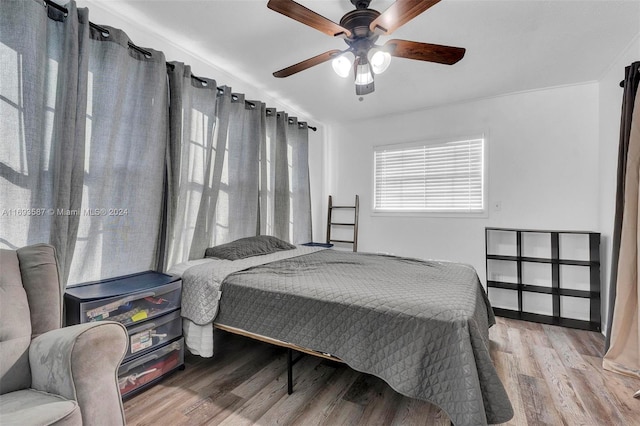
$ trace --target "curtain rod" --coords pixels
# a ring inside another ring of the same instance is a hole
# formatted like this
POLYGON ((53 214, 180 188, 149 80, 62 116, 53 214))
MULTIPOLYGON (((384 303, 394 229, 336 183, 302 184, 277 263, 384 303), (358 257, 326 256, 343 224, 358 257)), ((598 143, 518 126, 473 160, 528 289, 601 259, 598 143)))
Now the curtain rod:
MULTIPOLYGON (((66 18, 68 15, 68 9, 56 3, 52 0, 43 0, 45 6, 49 6, 63 13, 66 18)), ((140 52, 148 58, 152 58, 152 53, 136 45, 130 41, 128 41, 128 47, 140 52)), ((101 32, 103 36, 108 37, 110 33, 108 29, 96 24, 92 22, 89 22, 89 26, 101 32)), ((193 74, 190 76, 204 85, 209 83, 205 80, 193 74)), ((248 101, 244 102, 252 108, 256 107, 255 103, 248 101)), ((307 127, 315 132, 317 131, 317 127, 307 125, 307 127)), ((166 66, 174 68, 173 64, 166 62, 166 66)), ((238 99, 237 95, 233 94, 232 96, 234 100, 238 99)), ((224 89, 218 88, 218 94, 224 89)))

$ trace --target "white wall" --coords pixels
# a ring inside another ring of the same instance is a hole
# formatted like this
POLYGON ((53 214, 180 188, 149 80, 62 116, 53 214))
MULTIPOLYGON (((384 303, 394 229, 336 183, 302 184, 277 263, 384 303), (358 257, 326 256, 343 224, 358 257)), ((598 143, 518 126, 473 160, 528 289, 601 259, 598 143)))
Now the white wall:
POLYGON ((636 37, 629 47, 620 55, 600 81, 599 96, 599 184, 600 229, 602 233, 602 280, 603 284, 602 305, 603 331, 606 330, 608 308, 607 303, 609 292, 611 268, 611 243, 615 213, 616 179, 622 98, 623 90, 619 85, 620 81, 624 80, 625 68, 633 62, 640 60, 640 37, 636 37))
POLYGON ((290 106, 273 97, 268 93, 252 84, 242 80, 233 74, 206 60, 199 53, 197 45, 190 45, 183 40, 178 44, 170 39, 171 35, 167 36, 152 25, 145 16, 137 14, 136 9, 127 9, 125 4, 112 5, 102 0, 77 0, 78 7, 87 7, 89 11, 89 17, 91 21, 99 25, 106 25, 124 30, 135 45, 142 47, 149 47, 163 52, 167 61, 180 61, 191 66, 194 75, 215 79, 218 84, 231 86, 234 92, 245 93, 247 99, 259 100, 266 103, 270 107, 275 107, 297 117, 302 121, 308 121, 310 125, 317 128, 316 132, 310 130, 309 135, 311 196, 312 200, 312 213, 314 224, 314 240, 319 241, 324 241, 322 224, 326 218, 322 210, 326 203, 326 193, 324 176, 325 126, 311 117, 306 116, 290 106))
POLYGON ((355 193, 360 194, 361 202, 359 251, 386 252, 423 258, 445 259, 472 264, 484 283, 485 276, 484 228, 488 226, 547 229, 599 231, 599 213, 598 152, 599 147, 598 84, 593 83, 510 95, 331 127, 329 145, 328 188, 338 203, 350 201, 355 193), (485 218, 380 217, 371 215, 372 193, 372 150, 375 145, 472 135, 484 133, 488 144, 489 216, 485 218), (501 204, 500 211, 495 208, 496 202, 501 204))

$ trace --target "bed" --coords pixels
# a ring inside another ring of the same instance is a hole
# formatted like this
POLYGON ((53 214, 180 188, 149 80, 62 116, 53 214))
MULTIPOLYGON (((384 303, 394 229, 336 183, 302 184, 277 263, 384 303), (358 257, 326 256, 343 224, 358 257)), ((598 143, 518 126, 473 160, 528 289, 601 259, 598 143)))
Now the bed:
POLYGON ((236 260, 203 259, 173 268, 171 272, 181 274, 183 279, 182 313, 187 346, 193 354, 213 356, 213 326, 260 338, 265 337, 340 359, 354 369, 380 377, 400 394, 434 403, 445 411, 455 425, 480 425, 506 422, 514 415, 511 405, 490 357, 488 330, 495 321, 489 302, 473 267, 461 264, 299 246, 293 249, 236 260))

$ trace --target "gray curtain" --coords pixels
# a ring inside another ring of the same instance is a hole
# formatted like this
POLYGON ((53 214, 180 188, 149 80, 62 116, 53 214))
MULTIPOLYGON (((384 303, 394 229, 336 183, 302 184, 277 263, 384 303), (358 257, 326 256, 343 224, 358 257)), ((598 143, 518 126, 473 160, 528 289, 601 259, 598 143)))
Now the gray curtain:
POLYGON ((308 143, 308 128, 306 123, 298 121, 295 117, 288 121, 288 137, 291 155, 291 163, 296 166, 291 168, 291 186, 290 190, 291 216, 290 220, 291 226, 291 231, 290 241, 295 244, 300 244, 312 241, 311 205, 310 194, 309 168, 308 163, 309 154, 308 143))
POLYGON ((268 116, 267 133, 270 143, 265 152, 269 152, 271 161, 267 162, 268 172, 273 180, 260 189, 268 195, 266 200, 268 208, 267 227, 272 230, 272 235, 296 244, 310 242, 312 234, 311 223, 311 209, 308 155, 308 127, 306 123, 300 122, 294 117, 290 117, 284 112, 276 112, 275 120, 268 116))
POLYGON ((288 242, 290 239, 290 182, 289 178, 290 174, 290 166, 288 152, 288 144, 287 140, 288 134, 288 114, 281 112, 277 112, 275 126, 275 162, 274 166, 275 170, 274 184, 274 208, 273 235, 288 242))
POLYGON ((297 244, 311 241, 311 207, 308 165, 308 127, 306 123, 297 121, 296 117, 289 117, 285 112, 278 112, 273 108, 267 108, 264 113, 266 132, 261 144, 260 163, 260 231, 263 234, 273 235, 297 244))
POLYGON ((167 154, 167 220, 165 270, 180 262, 204 257, 206 248, 240 238, 260 234, 273 235, 288 241, 307 242, 311 240, 311 223, 308 166, 308 129, 306 125, 258 101, 246 101, 243 94, 232 93, 230 87, 216 87, 215 81, 192 76, 190 67, 173 62, 168 70, 171 97, 170 106, 170 139, 167 154))
POLYGON ((177 63, 166 65, 163 53, 146 48, 137 49, 120 29, 90 26, 87 9, 77 10, 73 1, 66 5, 68 16, 35 0, 2 0, 0 19, 0 52, 2 60, 0 87, 0 129, 2 147, 0 154, 0 247, 16 248, 35 242, 49 241, 56 246, 65 278, 72 284, 160 268, 203 256, 205 248, 238 238, 263 233, 298 242, 310 241, 306 125, 257 101, 245 101, 244 96, 209 79, 192 78, 190 67, 177 63))
POLYGON ((3 0, 0 7, 0 133, 0 246, 13 249, 37 242, 49 242, 56 247, 64 280, 68 277, 80 219, 79 212, 83 186, 85 137, 84 114, 86 103, 89 27, 87 9, 77 9, 73 1, 68 6, 68 16, 35 0, 3 0))
POLYGON ((256 235, 259 228, 258 210, 259 206, 259 157, 261 141, 264 137, 263 127, 261 123, 264 106, 256 101, 245 102, 244 94, 233 94, 227 150, 228 157, 223 174, 223 180, 226 184, 225 192, 228 202, 224 204, 224 199, 219 197, 217 209, 221 213, 227 211, 228 221, 228 233, 224 239, 226 241, 256 235))
POLYGON ((109 31, 104 33, 91 27, 90 35, 88 88, 88 103, 86 113, 87 140, 83 199, 77 241, 69 281, 75 283, 133 273, 158 267, 158 243, 160 235, 165 172, 165 157, 167 142, 168 92, 165 59, 163 53, 147 48, 149 55, 130 47, 127 35, 120 30, 104 27, 109 31))
POLYGON ((275 163, 276 151, 276 108, 265 108, 264 113, 264 137, 261 141, 260 146, 260 234, 265 235, 274 235, 274 217, 275 213, 274 200, 275 163))
POLYGON ((171 97, 170 104, 170 136, 167 162, 169 174, 168 179, 167 252, 166 267, 189 260, 203 257, 206 248, 215 244, 219 232, 216 213, 228 136, 229 118, 231 103, 231 90, 227 87, 218 88, 213 80, 192 77, 191 68, 181 63, 173 62, 168 70, 171 97))

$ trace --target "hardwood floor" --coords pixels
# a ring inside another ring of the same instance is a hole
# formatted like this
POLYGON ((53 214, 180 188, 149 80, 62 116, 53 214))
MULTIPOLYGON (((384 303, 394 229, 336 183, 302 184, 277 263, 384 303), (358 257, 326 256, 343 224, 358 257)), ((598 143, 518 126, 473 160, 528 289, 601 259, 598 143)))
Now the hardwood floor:
MULTIPOLYGON (((288 397, 286 390, 286 353, 283 349, 231 334, 216 331, 216 357, 208 359, 186 355, 186 368, 124 403, 127 421, 129 425, 355 425, 449 425, 449 419, 442 411, 429 403, 404 397, 396 393, 380 379, 356 372, 344 365, 306 355, 294 367, 294 393, 288 397)), ((640 400, 631 397, 640 387, 640 380, 603 371, 601 364, 603 337, 598 333, 498 318, 498 322, 490 331, 492 357, 514 407, 515 416, 507 425, 640 425, 640 400)))

